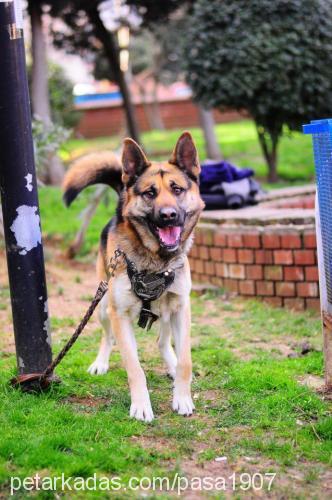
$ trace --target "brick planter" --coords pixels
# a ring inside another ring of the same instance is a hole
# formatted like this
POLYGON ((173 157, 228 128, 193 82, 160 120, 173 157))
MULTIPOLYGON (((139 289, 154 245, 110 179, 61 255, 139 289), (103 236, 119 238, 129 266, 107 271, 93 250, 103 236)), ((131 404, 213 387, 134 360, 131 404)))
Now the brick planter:
POLYGON ((193 282, 209 283, 243 296, 257 296, 276 306, 284 306, 300 310, 307 308, 319 309, 319 294, 314 211, 314 188, 310 186, 305 188, 295 188, 279 191, 258 206, 235 211, 216 211, 204 212, 195 234, 195 243, 189 255, 193 282))

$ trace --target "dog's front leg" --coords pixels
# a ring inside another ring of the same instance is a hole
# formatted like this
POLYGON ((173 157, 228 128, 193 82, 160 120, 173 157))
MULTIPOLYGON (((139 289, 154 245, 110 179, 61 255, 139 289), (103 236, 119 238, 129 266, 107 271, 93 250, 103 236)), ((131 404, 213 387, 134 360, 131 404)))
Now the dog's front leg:
POLYGON ((124 365, 126 369, 127 373, 131 396, 130 416, 146 422, 151 422, 154 417, 151 405, 144 372, 139 361, 136 342, 130 318, 126 316, 121 317, 117 314, 115 309, 111 307, 111 319, 112 329, 119 347, 124 365))
POLYGON ((191 415, 195 407, 192 400, 191 395, 192 365, 191 356, 190 333, 191 316, 189 296, 188 298, 187 296, 181 304, 177 311, 171 315, 171 321, 175 345, 175 349, 177 357, 177 364, 173 395, 173 410, 177 411, 180 415, 191 415))

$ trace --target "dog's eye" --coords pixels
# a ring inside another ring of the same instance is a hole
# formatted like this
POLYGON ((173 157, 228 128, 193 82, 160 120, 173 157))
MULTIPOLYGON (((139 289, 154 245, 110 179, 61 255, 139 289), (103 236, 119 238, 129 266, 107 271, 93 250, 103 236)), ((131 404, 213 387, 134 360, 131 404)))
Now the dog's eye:
POLYGON ((143 196, 149 199, 151 199, 155 198, 156 195, 155 190, 151 189, 146 191, 143 193, 143 196))
POLYGON ((184 188, 177 186, 173 186, 172 189, 173 193, 178 196, 179 195, 185 191, 184 188))

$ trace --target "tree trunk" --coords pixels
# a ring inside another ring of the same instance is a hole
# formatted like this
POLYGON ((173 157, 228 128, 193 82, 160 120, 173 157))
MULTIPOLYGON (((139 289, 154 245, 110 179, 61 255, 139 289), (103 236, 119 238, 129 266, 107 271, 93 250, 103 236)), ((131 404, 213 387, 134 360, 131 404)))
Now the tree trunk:
POLYGON ((126 81, 125 76, 120 67, 118 46, 117 45, 114 34, 108 31, 101 20, 98 8, 95 7, 88 11, 89 18, 95 29, 95 34, 102 44, 104 49, 105 55, 107 58, 121 93, 126 117, 128 132, 133 139, 137 142, 140 142, 138 126, 136 120, 134 109, 131 99, 130 92, 126 81))
POLYGON ((214 127, 215 123, 212 111, 205 109, 203 106, 199 105, 198 106, 199 115, 201 127, 202 128, 205 140, 205 145, 207 158, 213 160, 218 161, 222 160, 222 156, 220 150, 217 140, 214 127))
POLYGON ((153 90, 151 107, 152 109, 152 128, 159 130, 164 130, 165 128, 161 115, 160 111, 160 107, 158 99, 158 85, 159 83, 157 79, 153 79, 153 90))
POLYGON ((50 110, 48 83, 48 73, 46 53, 46 46, 43 32, 42 19, 42 12, 40 4, 33 0, 29 0, 28 4, 31 23, 31 40, 32 62, 32 75, 31 96, 33 113, 46 123, 51 121, 50 118, 51 113, 50 110))
POLYGON ((256 124, 257 131, 259 140, 262 150, 265 159, 268 167, 268 172, 267 181, 270 183, 275 183, 278 181, 277 168, 277 157, 278 135, 270 136, 271 147, 269 149, 268 142, 266 139, 266 135, 265 131, 261 131, 258 125, 256 124))
MULTIPOLYGON (((48 84, 48 70, 46 52, 46 45, 43 32, 42 17, 42 12, 40 4, 33 0, 29 0, 28 5, 31 23, 31 40, 32 62, 31 98, 33 114, 39 117, 44 122, 45 126, 51 125, 51 115, 48 84)), ((60 185, 64 175, 64 168, 59 156, 55 155, 50 158, 45 175, 45 181, 54 185, 60 185)))

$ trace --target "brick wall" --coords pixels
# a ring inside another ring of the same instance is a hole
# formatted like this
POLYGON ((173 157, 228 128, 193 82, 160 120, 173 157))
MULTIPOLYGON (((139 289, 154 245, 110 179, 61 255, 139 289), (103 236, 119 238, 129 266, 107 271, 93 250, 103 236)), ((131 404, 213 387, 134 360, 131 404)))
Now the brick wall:
POLYGON ((276 306, 284 306, 300 310, 307 308, 319 310, 319 294, 315 228, 312 224, 301 226, 267 226, 263 227, 243 226, 221 226, 206 223, 202 223, 197 227, 195 235, 195 243, 189 255, 193 281, 217 285, 237 294, 249 297, 257 296, 276 306))
MULTIPOLYGON (((76 132, 81 136, 89 138, 102 136, 115 135, 124 131, 126 124, 123 108, 120 104, 119 106, 111 106, 81 110, 81 117, 79 123, 76 128, 76 132)), ((197 107, 189 100, 178 100, 160 103, 160 113, 166 129, 182 128, 186 128, 199 125, 199 119, 197 107)), ((150 130, 149 122, 142 104, 136 104, 135 108, 139 129, 142 131, 150 130)), ((221 113, 215 109, 214 116, 217 123, 226 122, 242 119, 243 115, 234 111, 229 111, 221 113)))

